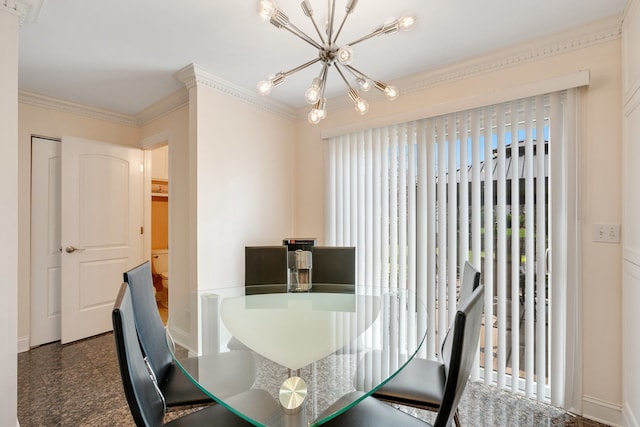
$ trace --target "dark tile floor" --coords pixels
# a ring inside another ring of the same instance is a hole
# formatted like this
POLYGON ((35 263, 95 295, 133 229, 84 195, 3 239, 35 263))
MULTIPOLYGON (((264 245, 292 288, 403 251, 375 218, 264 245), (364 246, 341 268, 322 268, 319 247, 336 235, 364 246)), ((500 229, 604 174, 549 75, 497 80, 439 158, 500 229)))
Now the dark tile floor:
MULTIPOLYGON (((59 343, 48 344, 18 355, 18 419, 21 427, 38 426, 134 426, 122 389, 112 333, 108 333, 64 346, 59 343)), ((593 427, 602 425, 564 412, 558 409, 479 384, 470 383, 460 404, 460 415, 463 426, 588 426, 593 427)), ((432 414, 408 408, 400 408, 423 419, 432 420, 432 414)), ((172 412, 165 418, 170 419, 179 416, 181 412, 172 412)))

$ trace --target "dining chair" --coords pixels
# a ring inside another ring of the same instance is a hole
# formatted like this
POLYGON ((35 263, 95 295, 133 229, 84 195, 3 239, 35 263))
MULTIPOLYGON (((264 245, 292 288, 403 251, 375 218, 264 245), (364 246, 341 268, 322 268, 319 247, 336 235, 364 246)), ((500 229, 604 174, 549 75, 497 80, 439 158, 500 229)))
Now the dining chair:
MULTIPOLYGON (((127 283, 122 283, 112 313, 112 319, 117 357, 126 398, 133 418, 137 426, 155 427, 164 425, 173 427, 190 426, 212 426, 247 427, 253 425, 231 412, 221 405, 212 405, 164 424, 165 403, 164 397, 149 370, 139 344, 134 317, 131 289, 127 283)), ((231 398, 250 402, 256 411, 274 411, 279 408, 273 397, 263 390, 249 390, 231 398)))
MULTIPOLYGON (((451 331, 451 354, 445 356, 447 360, 442 369, 446 371, 442 397, 433 426, 438 427, 445 427, 450 426, 456 413, 460 399, 468 381, 478 347, 483 306, 484 286, 480 284, 457 310, 451 331)), ((395 425, 407 427, 432 425, 399 410, 374 397, 366 397, 346 411, 327 422, 324 426, 329 427, 347 426, 352 427, 386 426, 395 425)), ((336 410, 337 405, 342 406, 347 402, 354 402, 363 397, 362 392, 352 392, 330 407, 323 415, 336 410)), ((419 378, 414 379, 424 385, 428 378, 419 378)))
MULTIPOLYGON (((374 393, 374 397, 390 402, 432 411, 438 411, 443 399, 448 369, 448 362, 450 358, 452 341, 451 330, 449 330, 443 341, 438 360, 429 360, 421 358, 413 358, 401 372, 374 393)), ((458 307, 462 306, 471 296, 474 290, 479 286, 480 272, 467 261, 465 261, 459 294, 458 307)), ((454 421, 457 426, 461 426, 457 409, 454 414, 454 421)))
POLYGON ((167 407, 208 404, 214 402, 210 398, 188 379, 185 375, 175 364, 166 342, 166 332, 158 311, 153 290, 153 282, 150 262, 146 261, 124 273, 124 282, 129 283, 136 328, 142 350, 147 358, 164 398, 167 407))

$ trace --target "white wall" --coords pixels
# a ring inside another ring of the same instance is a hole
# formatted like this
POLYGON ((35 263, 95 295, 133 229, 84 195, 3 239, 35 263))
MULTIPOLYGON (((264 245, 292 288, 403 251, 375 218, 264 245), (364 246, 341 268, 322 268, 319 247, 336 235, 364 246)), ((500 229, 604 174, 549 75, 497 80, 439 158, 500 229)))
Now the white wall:
POLYGON ((640 42, 640 1, 634 0, 629 3, 625 14, 622 43, 623 110, 624 151, 623 174, 623 234, 624 257, 623 264, 624 275, 623 280, 623 309, 622 313, 623 339, 622 357, 623 361, 623 425, 636 427, 640 426, 640 353, 640 278, 640 215, 640 189, 637 184, 640 180, 640 119, 640 53, 638 49, 640 42))
POLYGON ((592 223, 621 223, 621 113, 620 16, 545 40, 523 45, 407 80, 414 89, 391 103, 383 100, 371 102, 368 115, 360 118, 349 105, 344 111, 336 107, 341 101, 330 100, 327 118, 317 127, 300 122, 298 128, 297 157, 299 184, 297 190, 296 233, 324 236, 323 174, 324 175, 322 131, 350 127, 355 123, 370 126, 401 117, 414 118, 421 114, 443 113, 467 108, 476 101, 489 100, 499 91, 506 91, 583 70, 590 70, 591 84, 583 90, 581 123, 583 132, 579 145, 579 207, 581 226, 582 326, 583 386, 581 403, 584 415, 616 425, 621 423, 622 385, 621 320, 622 298, 621 244, 599 244, 592 242, 592 223))
POLYGON ((2 298, 0 298, 0 343, 0 365, 2 369, 0 373, 0 425, 11 426, 17 424, 17 360, 16 355, 17 329, 18 251, 18 188, 17 184, 18 174, 17 96, 18 90, 18 29, 19 19, 18 15, 8 10, 7 6, 0 5, 0 68, 0 197, 2 201, 0 212, 0 233, 2 237, 0 247, 0 271, 2 271, 2 298))

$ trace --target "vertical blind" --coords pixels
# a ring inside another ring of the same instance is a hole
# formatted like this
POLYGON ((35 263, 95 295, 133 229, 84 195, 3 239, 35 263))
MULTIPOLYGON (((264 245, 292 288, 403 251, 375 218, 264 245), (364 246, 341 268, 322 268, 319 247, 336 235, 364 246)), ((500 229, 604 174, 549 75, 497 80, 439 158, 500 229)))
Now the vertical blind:
MULTIPOLYGON (((550 156, 561 156, 565 137, 564 126, 567 92, 557 92, 485 107, 332 137, 326 140, 326 244, 357 246, 357 283, 393 288, 406 288, 414 291, 427 307, 427 339, 420 356, 436 360, 444 336, 455 315, 458 289, 464 262, 468 260, 482 272, 481 281, 485 286, 484 319, 479 352, 471 378, 541 400, 561 404, 551 393, 564 387, 563 378, 549 378, 550 366, 564 366, 564 347, 550 343, 563 341, 565 322, 554 322, 551 313, 550 236, 554 220, 549 204, 553 172, 550 168, 550 156)), ((564 286, 564 281, 553 276, 555 287, 564 286)), ((552 163, 562 167, 562 159, 552 163)))

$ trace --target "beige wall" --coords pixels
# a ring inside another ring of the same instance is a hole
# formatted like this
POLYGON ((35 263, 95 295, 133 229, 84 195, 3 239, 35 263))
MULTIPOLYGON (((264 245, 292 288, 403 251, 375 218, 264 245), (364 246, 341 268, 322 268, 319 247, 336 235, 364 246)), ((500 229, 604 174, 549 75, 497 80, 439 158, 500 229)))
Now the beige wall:
POLYGON ((578 50, 514 64, 464 78, 438 84, 424 90, 405 94, 392 103, 384 101, 371 103, 368 115, 360 119, 350 107, 342 112, 328 107, 328 117, 316 127, 303 123, 298 124, 298 177, 296 221, 297 234, 323 236, 324 191, 323 182, 323 144, 320 138, 322 129, 329 130, 366 120, 372 123, 397 115, 410 115, 416 111, 456 111, 456 106, 470 105, 474 100, 491 99, 493 93, 523 86, 583 70, 590 70, 592 83, 583 92, 582 115, 581 120, 583 132, 579 142, 579 206, 582 235, 581 283, 582 299, 583 410, 585 414, 619 423, 621 403, 621 289, 621 248, 619 244, 597 244, 592 242, 592 223, 621 223, 621 178, 620 174, 621 154, 621 111, 620 40, 617 39, 578 50))
POLYGON ((640 224, 637 220, 640 216, 640 169, 637 165, 640 161, 640 53, 638 49, 640 42, 640 1, 632 0, 627 8, 624 19, 622 43, 623 74, 623 128, 624 132, 623 171, 623 221, 625 225, 623 232, 624 257, 623 262, 624 277, 622 298, 623 302, 622 320, 623 324, 623 425, 640 427, 640 366, 638 354, 640 353, 640 289, 640 224))
MULTIPOLYGON (((195 255, 195 263, 190 266, 191 284, 199 291, 228 286, 242 286, 244 282, 244 246, 276 244, 293 232, 294 187, 292 169, 295 124, 279 116, 260 110, 241 100, 220 92, 205 84, 198 84, 190 88, 190 155, 188 169, 191 184, 189 189, 193 197, 190 201, 190 253, 195 255)), ((196 335, 191 334, 190 347, 196 350, 199 346, 196 335)), ((193 332, 197 327, 193 322, 189 329, 193 332)))
POLYGON ((0 425, 9 426, 17 424, 17 365, 16 361, 17 319, 16 307, 18 287, 18 265, 19 261, 17 251, 19 239, 17 231, 19 218, 18 205, 18 190, 16 183, 18 176, 18 150, 17 119, 18 113, 16 100, 18 91, 18 33, 19 17, 0 2, 0 68, 0 196, 2 203, 0 210, 0 232, 2 236, 0 246, 0 269, 3 273, 2 298, 0 298, 0 322, 2 326, 0 334, 1 347, 0 352, 0 365, 2 369, 0 373, 0 425))
POLYGON ((159 135, 168 138, 169 152, 169 180, 171 184, 169 202, 170 293, 169 298, 171 317, 169 326, 176 341, 197 350, 197 325, 193 322, 197 307, 192 297, 195 292, 222 286, 236 286, 244 284, 244 246, 278 244, 282 238, 292 235, 295 201, 292 164, 294 159, 295 122, 264 111, 236 97, 220 92, 203 83, 189 87, 189 105, 156 120, 141 129, 140 138, 144 140, 159 135), (183 286, 172 286, 179 282, 183 286))

